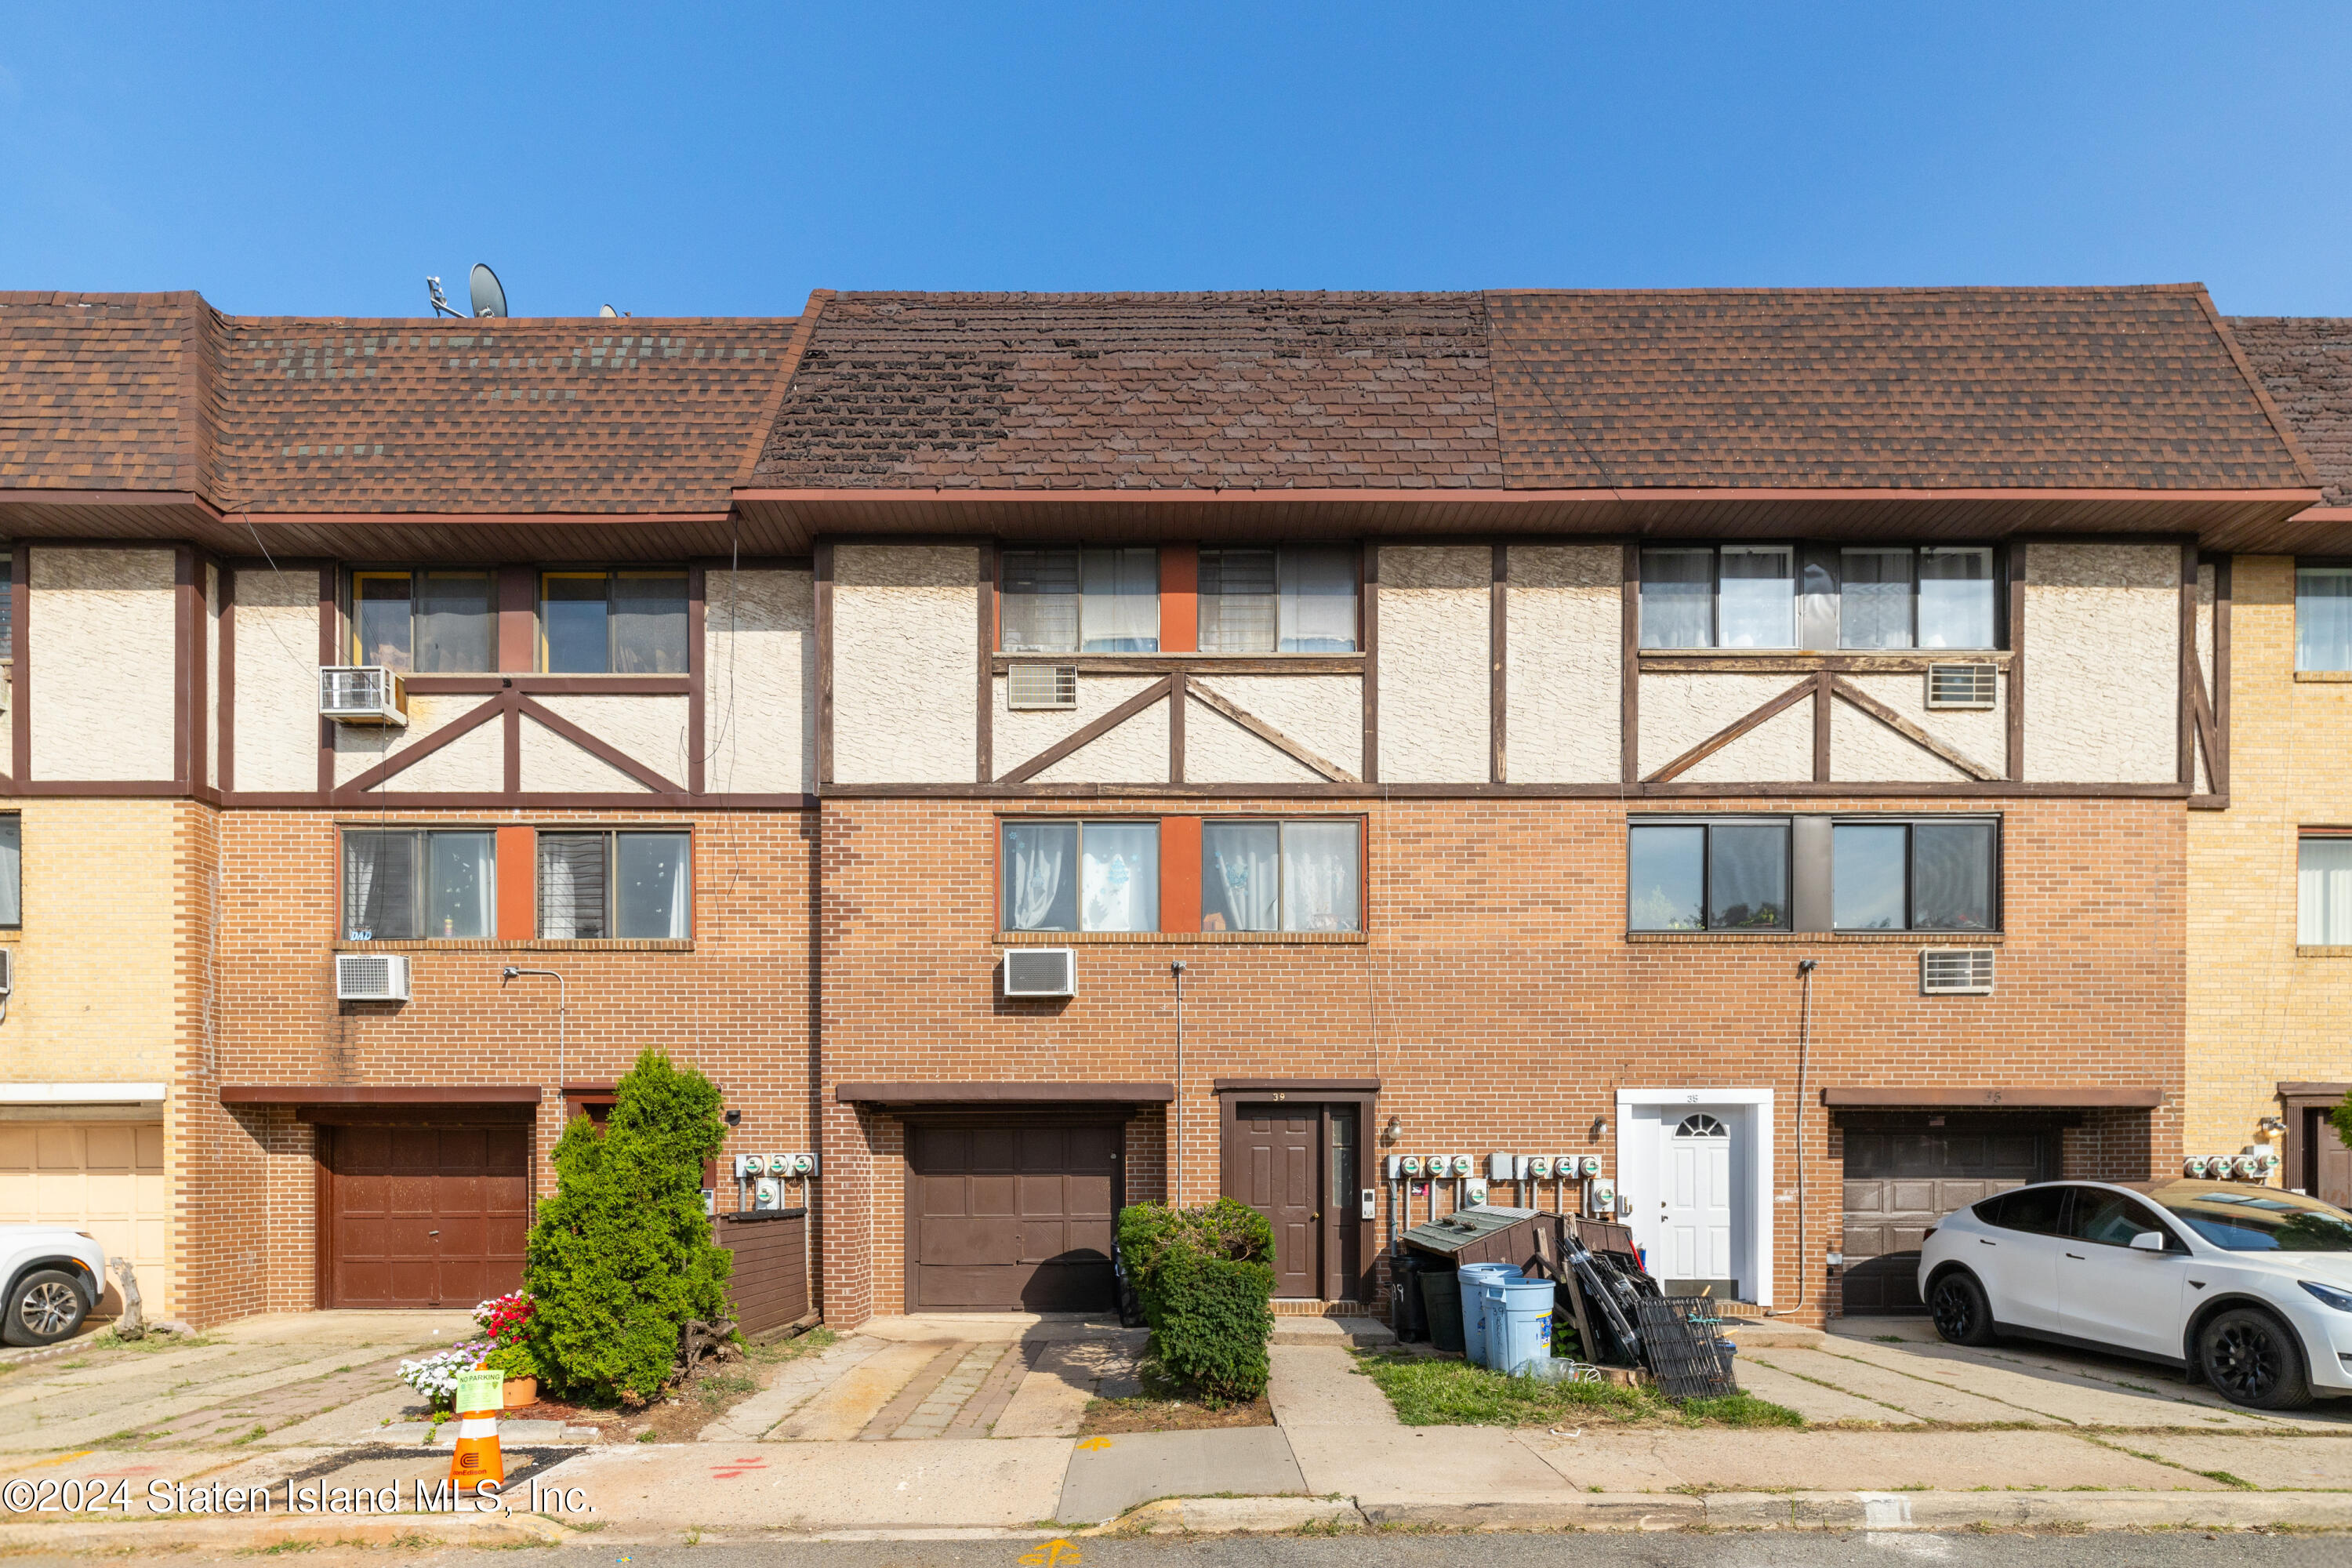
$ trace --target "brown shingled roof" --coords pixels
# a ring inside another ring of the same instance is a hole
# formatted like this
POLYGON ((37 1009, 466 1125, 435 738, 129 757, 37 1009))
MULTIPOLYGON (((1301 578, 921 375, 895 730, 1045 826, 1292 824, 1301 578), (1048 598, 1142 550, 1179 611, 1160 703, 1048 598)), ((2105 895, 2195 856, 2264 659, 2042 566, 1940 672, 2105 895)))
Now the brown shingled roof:
POLYGON ((845 293, 826 300, 752 480, 754 486, 1013 489, 1335 487, 1416 489, 1500 486, 1484 315, 1476 294, 1221 293, 1087 295, 845 293))
POLYGON ((44 292, 0 292, 0 487, 200 492, 207 482, 207 422, 196 415, 205 398, 214 315, 196 294, 81 295, 44 292))
POLYGON ((2323 489, 2322 505, 2333 508, 2352 507, 2352 318, 2231 317, 2227 325, 2316 468, 2323 489))

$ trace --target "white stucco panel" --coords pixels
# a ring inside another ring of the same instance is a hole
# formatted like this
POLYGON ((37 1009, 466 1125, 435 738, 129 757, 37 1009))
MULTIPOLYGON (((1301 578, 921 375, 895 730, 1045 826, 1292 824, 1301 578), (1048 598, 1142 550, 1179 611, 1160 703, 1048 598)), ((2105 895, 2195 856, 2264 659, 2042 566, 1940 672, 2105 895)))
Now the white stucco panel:
POLYGON ((1169 777, 1169 706, 1165 700, 1155 702, 1034 776, 1041 783, 1097 783, 1101 784, 1166 783, 1169 777))
POLYGON ((171 548, 61 547, 36 543, 29 552, 28 686, 34 778, 50 780, 171 780, 174 772, 175 610, 174 552, 171 548))
MULTIPOLYGON (((430 740, 443 729, 497 699, 478 694, 453 695, 411 695, 407 727, 338 724, 332 726, 336 784, 339 788, 379 763, 430 740)), ((451 777, 448 767, 433 770, 430 765, 473 736, 471 732, 444 751, 393 775, 382 787, 396 793, 427 788, 498 791, 503 789, 503 763, 496 759, 488 781, 427 785, 417 781, 427 776, 451 777)), ((494 716, 478 729, 496 740, 500 734, 500 721, 494 716)))
POLYGON ((1812 773, 1812 708, 1810 700, 1798 702, 1678 775, 1678 782, 1697 783, 1787 782, 1810 780, 1812 773))
POLYGON ((1322 775, 1197 700, 1188 700, 1186 719, 1185 772, 1187 783, 1323 783, 1322 775))
POLYGON ((236 603, 232 617, 236 656, 232 783, 239 792, 313 792, 317 787, 318 706, 319 574, 315 572, 276 572, 265 567, 235 573, 236 603))
POLYGON ((688 777, 689 700, 683 696, 569 695, 538 697, 535 700, 549 710, 574 723, 683 789, 688 777))
MULTIPOLYGON (((1324 759, 1360 777, 1363 726, 1361 679, 1354 676, 1192 676, 1193 683, 1209 689, 1324 759)), ((1206 772, 1192 748, 1192 732, 1188 716, 1186 768, 1188 782, 1226 782, 1223 774, 1206 772)), ((1254 772, 1234 775, 1231 782, 1255 782, 1263 777, 1291 777, 1254 772)), ((1229 721, 1220 721, 1226 728, 1237 728, 1229 721)))
POLYGON ((1621 771, 1621 658, 1622 555, 1619 546, 1514 546, 1510 547, 1507 615, 1507 775, 1511 783, 1614 782, 1621 771))
POLYGON ((834 768, 838 783, 969 783, 973 777, 977 741, 975 694, 977 550, 961 546, 844 545, 835 551, 833 605, 834 768))
POLYGON ((2178 546, 2095 543, 2035 543, 2028 547, 2023 643, 2026 659, 2024 764, 2029 780, 2075 783, 2164 783, 2177 779, 2180 553, 2178 546))
POLYGON ((1486 546, 1384 547, 1380 554, 1379 634, 1379 763, 1382 781, 1397 783, 1484 783, 1489 773, 1489 711, 1488 626, 1492 552, 1486 546))
MULTIPOLYGON (((995 710, 992 719, 992 761, 994 775, 1003 776, 1154 684, 1156 676, 1081 675, 1077 678, 1076 708, 1065 710, 1011 710, 1007 705, 1005 677, 995 677, 992 683, 995 710)), ((1164 777, 1166 758, 1163 747, 1160 776, 1164 777)))
POLYGON ((520 785, 524 793, 634 794, 649 792, 637 780, 524 714, 520 729, 520 785))
POLYGON ((1842 700, 1832 703, 1831 723, 1831 779, 1843 782, 1964 782, 1970 776, 1871 716, 1842 700))
MULTIPOLYGON (((1643 675, 1639 689, 1640 773, 1645 778, 1695 746, 1725 729, 1806 678, 1784 674, 1690 673, 1643 675)), ((1807 740, 1795 771, 1768 750, 1748 746, 1758 731, 1709 758, 1700 766, 1710 771, 1686 773, 1681 777, 1738 782, 1781 782, 1811 780, 1810 704, 1801 700, 1773 721, 1792 713, 1803 715, 1807 740), (1727 757, 1747 757, 1761 771, 1723 773, 1727 757)))
POLYGON ((799 794, 813 791, 815 773, 814 695, 817 688, 813 573, 805 571, 712 571, 706 576, 706 789, 720 794, 799 794))
MULTIPOLYGON (((366 794, 497 794, 504 791, 504 747, 502 721, 494 717, 370 789, 366 794)), ((355 740, 362 747, 368 743, 364 735, 355 735, 353 727, 339 726, 337 757, 338 780, 362 772, 377 759, 373 752, 346 752, 342 747, 355 740)), ((481 701, 479 698, 444 698, 433 700, 452 705, 451 718, 460 716, 466 705, 481 701)), ((412 698, 412 718, 417 700, 412 698)))
MULTIPOLYGON (((1989 710, 1927 709, 1927 675, 1923 672, 1843 675, 1843 679, 1999 776, 2005 773, 2007 674, 1999 676, 1995 706, 1989 710)), ((1927 767, 1941 770, 1949 766, 1894 731, 1839 700, 1832 722, 1832 780, 1902 782, 1966 776, 1957 772, 1846 771, 1841 736, 1862 733, 1843 726, 1843 714, 1852 713, 1902 750, 1891 751, 1875 740, 1859 742, 1852 764, 1859 769, 1927 767), (1925 761, 1913 763, 1911 753, 1925 761)))

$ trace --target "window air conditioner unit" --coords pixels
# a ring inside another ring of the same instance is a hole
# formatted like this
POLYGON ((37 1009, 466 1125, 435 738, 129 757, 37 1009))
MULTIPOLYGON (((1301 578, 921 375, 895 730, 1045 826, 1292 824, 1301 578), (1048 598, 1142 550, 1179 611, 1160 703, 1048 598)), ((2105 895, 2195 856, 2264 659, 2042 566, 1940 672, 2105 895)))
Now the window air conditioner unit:
POLYGON ((404 955, 378 953, 341 953, 336 955, 337 996, 339 1001, 409 1001, 409 962, 404 955))
POLYGON ((1067 997, 1075 995, 1075 950, 1066 947, 1009 948, 1005 953, 1003 970, 1003 993, 1008 998, 1067 997))
POLYGON ((320 669, 320 713, 341 723, 407 726, 405 684, 402 676, 385 667, 324 667, 320 669))
POLYGON ((1013 664, 1007 668, 1007 707, 1013 710, 1070 710, 1076 706, 1076 667, 1043 664, 1013 664))
POLYGON ((1983 710, 1994 707, 1998 691, 1998 667, 1989 664, 1930 663, 1927 672, 1927 707, 1931 710, 1983 710))
POLYGON ((1969 948, 1928 949, 1921 951, 1921 988, 1924 994, 1991 994, 1994 989, 1995 950, 1987 946, 1969 948))

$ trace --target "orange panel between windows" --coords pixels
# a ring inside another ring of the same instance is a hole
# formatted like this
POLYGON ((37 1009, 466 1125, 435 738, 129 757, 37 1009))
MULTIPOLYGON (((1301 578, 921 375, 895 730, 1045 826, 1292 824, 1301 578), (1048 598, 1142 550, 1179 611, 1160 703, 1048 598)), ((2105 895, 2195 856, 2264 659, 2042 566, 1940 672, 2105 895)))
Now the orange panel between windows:
POLYGON ((530 940, 536 935, 535 905, 535 828, 502 826, 497 829, 496 845, 498 935, 500 940, 530 940))
POLYGON ((1162 545, 1160 554, 1160 649, 1164 652, 1197 652, 1197 603, 1198 546, 1191 544, 1162 545))
POLYGON ((1196 816, 1167 816, 1160 819, 1160 929, 1165 931, 1194 931, 1200 930, 1202 899, 1202 820, 1196 816))

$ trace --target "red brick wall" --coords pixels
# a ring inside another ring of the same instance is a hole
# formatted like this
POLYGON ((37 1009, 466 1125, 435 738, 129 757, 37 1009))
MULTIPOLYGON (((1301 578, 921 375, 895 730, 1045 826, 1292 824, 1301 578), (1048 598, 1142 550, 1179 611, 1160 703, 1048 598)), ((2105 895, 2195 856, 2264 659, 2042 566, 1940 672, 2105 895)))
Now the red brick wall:
MULTIPOLYGON (((2059 799, 2003 801, 2005 921, 1995 996, 1924 998, 1917 992, 1916 938, 1704 936, 1633 942, 1623 931, 1625 806, 1602 800, 1418 800, 1372 804, 1369 815, 1369 941, 1305 944, 1155 939, 1079 942, 1077 996, 1066 1003, 1002 1001, 995 993, 994 802, 835 799, 824 808, 824 1088, 856 1079, 1175 1080, 1171 958, 1185 960, 1184 1199, 1213 1197, 1219 1179, 1213 1079, 1248 1074, 1382 1079, 1377 1122, 1402 1117, 1404 1152, 1597 1152, 1615 1174, 1615 1090, 1623 1086, 1775 1089, 1776 1277, 1780 1305, 1818 1311, 1823 1254, 1838 1245, 1840 1179, 1818 1090, 1823 1085, 2157 1085, 2167 1096, 2162 1111, 2093 1115, 2066 1143, 2067 1174, 2147 1175, 2177 1158, 2183 1012, 2184 811, 2179 802, 2059 799), (1808 1270, 1797 1271, 1795 1102, 1800 957, 1817 958, 1804 1119, 1808 1270)), ((827 1106, 826 1315, 838 1325, 899 1310, 903 1176, 895 1122, 827 1106)), ((1738 802, 1720 810, 1982 811, 1981 801, 1738 802)), ((1217 802, 1217 809, 1318 813, 1339 802, 1217 802)), ((1090 815, 1160 812, 1168 802, 1090 802, 1090 815)))

